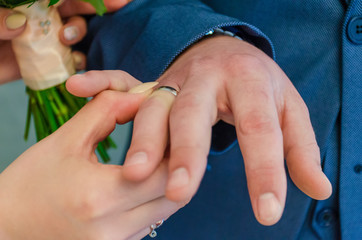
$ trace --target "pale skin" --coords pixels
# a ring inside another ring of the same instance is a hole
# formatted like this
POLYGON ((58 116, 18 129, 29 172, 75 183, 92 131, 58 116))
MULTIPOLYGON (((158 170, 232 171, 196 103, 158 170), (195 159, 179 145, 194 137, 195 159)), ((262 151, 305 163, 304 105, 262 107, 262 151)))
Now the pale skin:
MULTIPOLYGON (((123 176, 123 167, 119 166, 100 164, 95 153, 95 148, 99 142, 112 132, 116 124, 121 124, 130 121, 138 110, 140 104, 151 92, 145 91, 136 93, 124 93, 141 83, 128 75, 124 75, 130 84, 114 86, 118 91, 106 91, 99 94, 83 108, 69 121, 56 132, 27 150, 0 174, 0 239, 8 240, 21 239, 87 239, 104 240, 121 239, 138 240, 150 233, 150 225, 167 218, 187 203, 187 201, 177 202, 168 200, 165 196, 165 190, 168 173, 168 159, 164 159, 154 172, 145 181, 137 182, 131 182, 123 176)), ((0 50, 1 54, 0 63, 1 83, 18 79, 20 74, 10 47, 10 40, 15 37, 23 31, 24 26, 14 29, 8 29, 6 25, 6 18, 10 14, 9 10, 0 9, 0 50)), ((84 20, 78 17, 73 17, 68 20, 67 26, 77 26, 79 30, 78 38, 69 43, 63 38, 64 44, 72 44, 78 41, 84 36, 86 29, 84 20)), ((61 30, 60 35, 61 40, 63 35, 61 30)), ((123 1, 112 1, 119 3, 123 1)))
MULTIPOLYGON (((235 125, 239 145, 243 155, 249 193, 255 217, 262 225, 273 225, 280 219, 285 203, 287 186, 284 165, 285 158, 290 176, 298 188, 313 199, 322 200, 328 198, 332 191, 331 184, 322 171, 320 163, 320 154, 306 105, 286 75, 273 60, 260 50, 246 42, 227 36, 217 36, 200 42, 181 55, 158 80, 160 86, 165 85, 178 89, 179 93, 171 107, 158 99, 150 97, 142 104, 135 118, 132 142, 127 155, 123 172, 125 178, 135 182, 144 180, 161 164, 168 142, 170 151, 169 176, 166 188, 166 197, 174 201, 181 201, 191 198, 197 190, 205 171, 210 144, 212 126, 219 120, 235 125)), ((82 77, 74 76, 67 83, 68 90, 79 96, 88 96, 106 89, 112 89, 126 80, 121 73, 105 71, 87 73, 82 77)))
MULTIPOLYGON (((272 225, 278 221, 284 208, 286 192, 286 178, 283 159, 286 158, 289 173, 295 184, 309 196, 315 199, 324 199, 331 195, 331 185, 321 170, 319 151, 311 124, 306 106, 286 75, 272 60, 261 51, 247 43, 233 38, 221 36, 202 41, 180 56, 158 80, 161 85, 173 86, 180 91, 173 105, 164 104, 155 97, 151 97, 143 103, 135 119, 134 135, 123 172, 125 178, 132 181, 140 181, 147 178, 162 161, 168 140, 170 144, 169 178, 166 188, 166 196, 173 201, 181 201, 190 199, 196 191, 204 174, 211 135, 211 128, 219 119, 235 125, 241 150, 243 154, 252 206, 258 221, 265 225, 272 225), (170 140, 166 139, 169 130, 170 140), (134 164, 138 158, 139 164, 134 164)), ((113 89, 136 80, 117 76, 123 76, 124 72, 112 73, 108 72, 96 72, 85 74, 86 78, 77 76, 72 78, 67 85, 69 90, 80 96, 90 96, 107 89, 113 89), (86 81, 86 90, 80 83, 86 81)), ((8 65, 5 69, 10 72, 5 80, 16 79, 17 69, 8 65)))
POLYGON ((185 202, 176 202, 168 200, 165 196, 165 188, 167 180, 167 158, 160 164, 150 177, 140 182, 130 182, 124 176, 122 166, 99 164, 95 151, 98 142, 105 138, 114 128, 116 123, 121 124, 130 121, 134 116, 140 104, 148 94, 141 93, 137 94, 106 91, 99 94, 56 132, 27 150, 0 174, 0 238, 5 240, 26 239, 74 239, 117 240, 121 239, 138 240, 150 233, 150 225, 162 219, 166 219, 180 208, 184 206, 185 202))

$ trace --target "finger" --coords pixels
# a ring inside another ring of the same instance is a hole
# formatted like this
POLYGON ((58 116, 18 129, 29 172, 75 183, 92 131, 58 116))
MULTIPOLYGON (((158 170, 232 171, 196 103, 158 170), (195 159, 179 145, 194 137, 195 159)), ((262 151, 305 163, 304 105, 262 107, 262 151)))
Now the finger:
MULTIPOLYGON (((89 205, 94 205, 94 208, 98 208, 100 204, 111 211, 117 209, 124 212, 131 211, 141 205, 164 196, 165 192, 165 188, 168 174, 167 162, 163 162, 150 177, 141 182, 132 182, 125 180, 122 171, 123 166, 103 164, 99 163, 90 165, 91 170, 87 169, 78 171, 83 171, 88 173, 96 172, 87 179, 87 186, 103 186, 101 189, 94 187, 93 199, 107 199, 107 202, 103 204, 98 202, 89 205), (99 192, 95 192, 97 188, 99 192)), ((106 209, 104 212, 108 212, 106 209)))
MULTIPOLYGON (((127 239, 128 240, 138 240, 142 239, 151 233, 151 229, 152 228, 148 227, 146 228, 145 228, 127 239)), ((156 232, 157 234, 157 230, 155 230, 156 232)))
POLYGON ((143 102, 135 118, 131 144, 125 161, 123 174, 128 180, 138 181, 142 180, 150 175, 162 159, 167 145, 168 131, 168 124, 169 112, 174 101, 175 97, 172 93, 164 90, 157 90, 152 93, 148 99, 143 102))
POLYGON ((154 224, 159 221, 167 218, 173 214, 178 210, 186 204, 171 201, 165 198, 166 197, 161 197, 161 198, 153 200, 138 207, 128 212, 126 216, 114 221, 121 223, 127 219, 127 222, 133 223, 128 226, 130 233, 134 233, 128 237, 133 237, 134 234, 138 235, 140 230, 149 235, 150 231, 144 231, 144 229, 150 229, 151 224, 154 224))
POLYGON ((86 34, 87 30, 87 25, 85 19, 79 16, 76 16, 69 18, 67 22, 59 31, 59 37, 61 41, 64 45, 72 45, 82 40, 86 34))
POLYGON ((26 23, 26 17, 24 14, 10 10, 2 8, 0 8, 0 39, 3 40, 10 40, 21 34, 24 31, 26 23))
POLYGON ((166 190, 166 195, 170 200, 177 201, 183 201, 190 198, 194 195, 198 188, 205 171, 207 162, 207 158, 210 146, 211 138, 211 129, 216 117, 217 112, 216 103, 216 89, 210 87, 218 84, 208 84, 213 81, 217 81, 214 76, 203 76, 208 81, 203 81, 199 79, 187 79, 175 101, 170 114, 170 158, 169 169, 170 175, 166 190))
MULTIPOLYGON (((78 15, 88 14, 92 14, 96 13, 94 7, 90 4, 86 2, 82 2, 77 0, 69 0, 65 2, 59 7, 59 11, 62 17, 66 17, 78 15)), ((125 5, 130 1, 128 0, 105 0, 104 2, 107 9, 107 12, 113 12, 119 9, 125 5)))
POLYGON ((137 111, 140 104, 146 96, 145 94, 132 94, 113 91, 104 91, 96 96, 93 100, 88 103, 70 120, 61 127, 62 130, 55 133, 55 137, 58 134, 63 134, 66 132, 71 145, 70 149, 82 149, 84 154, 92 155, 98 143, 110 134, 114 130, 116 123, 121 124, 125 123, 131 120, 137 111))
POLYGON ((77 71, 85 70, 86 66, 86 58, 85 54, 84 54, 81 52, 77 51, 73 51, 72 54, 75 67, 77 71))
MULTIPOLYGON (((122 166, 116 165, 93 164, 84 161, 82 165, 69 165, 73 167, 77 166, 78 170, 77 176, 90 176, 85 180, 86 185, 77 192, 68 204, 68 208, 81 213, 80 218, 85 219, 94 220, 92 226, 92 230, 96 239, 125 239, 154 222, 160 220, 156 214, 151 211, 153 201, 159 202, 159 199, 164 197, 165 187, 167 179, 167 164, 163 162, 160 166, 148 179, 139 183, 125 181, 122 175, 121 170, 122 166), (104 234, 109 236, 113 235, 116 237, 108 238, 104 238, 104 234)), ((168 217, 170 213, 166 205, 157 204, 153 206, 158 208, 153 210, 158 213, 162 211, 161 219, 164 218, 164 213, 168 217)), ((72 158, 69 163, 74 163, 79 162, 72 158)))
POLYGON ((288 169, 291 177, 296 186, 306 194, 312 198, 319 200, 323 200, 329 197, 333 191, 329 181, 322 171, 321 165, 319 148, 316 141, 312 125, 310 121, 308 109, 302 99, 293 86, 291 86, 288 93, 287 91, 284 111, 283 126, 284 148, 288 169))
POLYGON ((1 75, 0 76, 0 84, 19 79, 21 78, 19 69, 18 64, 16 60, 14 52, 12 50, 11 41, 5 41, 1 42, 0 40, 1 55, 1 59, 0 70, 1 75))
POLYGON ((136 85, 140 84, 140 82, 127 73, 123 71, 115 70, 110 70, 108 71, 90 71, 83 74, 78 74, 71 77, 67 80, 66 85, 68 91, 73 94, 80 97, 91 97, 95 95, 104 90, 108 90, 127 91, 136 85))
POLYGON ((267 73, 252 70, 252 72, 245 72, 240 77, 239 81, 230 81, 227 87, 230 96, 231 108, 235 118, 235 123, 239 144, 243 155, 249 193, 253 209, 256 217, 259 222, 264 225, 271 225, 277 222, 281 216, 285 201, 286 193, 286 177, 284 168, 283 151, 283 140, 279 122, 279 119, 273 94, 273 89, 267 73))
POLYGON ((158 229, 164 225, 164 224, 170 216, 162 220, 160 220, 155 223, 154 223, 148 227, 140 231, 128 239, 131 240, 137 240, 142 239, 146 236, 148 235, 152 238, 154 238, 158 236, 158 229))

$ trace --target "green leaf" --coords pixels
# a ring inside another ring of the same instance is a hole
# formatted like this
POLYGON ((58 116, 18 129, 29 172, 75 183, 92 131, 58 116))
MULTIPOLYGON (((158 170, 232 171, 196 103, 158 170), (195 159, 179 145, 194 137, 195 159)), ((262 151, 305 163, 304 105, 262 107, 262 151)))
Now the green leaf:
POLYGON ((30 4, 35 2, 38 0, 0 0, 0 7, 11 8, 16 8, 14 7, 20 6, 26 4, 30 4))
POLYGON ((95 9, 97 14, 101 16, 105 13, 107 12, 107 8, 106 8, 104 3, 103 0, 81 0, 81 1, 90 3, 95 9))
POLYGON ((26 121, 25 131, 24 135, 24 139, 26 140, 28 139, 30 127, 31 115, 32 110, 31 109, 31 104, 32 106, 30 99, 28 101, 28 107, 26 121))
POLYGON ((48 7, 49 6, 50 6, 54 5, 60 1, 61 0, 50 0, 48 7))
MULTIPOLYGON (((0 7, 11 8, 13 8, 22 5, 36 2, 37 0, 0 0, 0 7)), ((104 4, 104 1, 102 0, 81 0, 81 1, 90 3, 95 9, 97 14, 101 16, 105 13, 107 12, 107 10, 104 4)), ((50 0, 49 5, 50 6, 51 6, 59 2, 61 0, 50 0)))

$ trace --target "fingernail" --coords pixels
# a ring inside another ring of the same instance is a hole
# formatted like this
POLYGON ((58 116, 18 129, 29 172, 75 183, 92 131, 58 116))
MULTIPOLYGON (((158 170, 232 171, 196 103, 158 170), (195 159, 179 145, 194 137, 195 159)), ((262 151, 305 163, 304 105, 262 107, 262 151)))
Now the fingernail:
POLYGON ((127 159, 124 165, 125 166, 131 166, 135 165, 144 164, 148 162, 148 158, 146 153, 144 152, 138 152, 134 154, 129 158, 127 159))
POLYGON ((14 30, 21 27, 25 24, 26 20, 27 20, 25 15, 21 13, 13 13, 6 18, 5 22, 8 29, 13 30, 14 30))
POLYGON ((167 186, 167 190, 173 190, 182 187, 186 186, 189 182, 189 176, 188 172, 185 168, 181 167, 181 168, 176 169, 172 174, 167 186))
POLYGON ((69 26, 64 29, 64 38, 69 41, 75 40, 78 36, 79 35, 79 31, 77 27, 75 26, 69 26))
POLYGON ((148 83, 144 83, 136 86, 132 88, 127 92, 132 93, 144 93, 148 91, 150 91, 151 93, 152 88, 159 84, 158 82, 146 82, 148 83))
POLYGON ((265 193, 261 195, 260 196, 258 200, 258 212, 259 218, 263 223, 264 224, 273 224, 279 219, 282 212, 282 208, 279 202, 274 194, 269 192, 270 193, 265 193))

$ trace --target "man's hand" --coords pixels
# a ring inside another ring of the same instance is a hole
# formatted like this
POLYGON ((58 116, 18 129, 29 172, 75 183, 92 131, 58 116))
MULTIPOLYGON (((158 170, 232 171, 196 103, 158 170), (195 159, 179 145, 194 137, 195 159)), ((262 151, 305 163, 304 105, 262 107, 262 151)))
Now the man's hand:
POLYGON ((211 140, 211 127, 219 120, 235 125, 239 144, 243 155, 250 197, 256 218, 261 224, 271 225, 277 222, 282 214, 286 196, 286 175, 284 167, 285 158, 292 181, 306 194, 314 199, 325 199, 331 195, 331 184, 323 173, 320 164, 320 155, 306 105, 288 78, 275 62, 260 50, 245 42, 231 37, 219 36, 198 43, 179 57, 159 79, 160 85, 172 86, 180 91, 168 115, 155 114, 165 107, 159 102, 149 99, 142 104, 135 118, 133 138, 126 160, 124 169, 125 177, 131 180, 143 180, 157 167, 163 156, 167 142, 163 139, 168 129, 164 124, 169 117, 170 154, 169 173, 166 195, 169 199, 177 201, 190 198, 196 191, 204 173, 211 140))
MULTIPOLYGON (((130 182, 124 178, 121 166, 111 165, 104 165, 99 163, 94 151, 99 141, 105 138, 114 128, 117 123, 121 124, 130 121, 134 116, 140 104, 145 98, 146 94, 138 94, 122 93, 114 91, 106 91, 99 94, 82 109, 76 115, 53 134, 36 144, 25 152, 0 174, 0 239, 7 239, 140 239, 150 233, 150 225, 167 218, 185 204, 167 200, 165 196, 165 188, 167 180, 167 161, 163 161, 150 177, 146 180, 138 183, 130 182)), ((121 90, 125 91, 129 87, 123 86, 121 90)), ((134 80, 133 84, 138 82, 134 80)))
MULTIPOLYGON (((320 164, 320 155, 306 105, 288 78, 275 62, 259 49, 243 41, 228 36, 218 36, 200 42, 181 55, 158 80, 160 86, 170 86, 180 91, 174 102, 159 94, 154 94, 142 103, 134 121, 133 137, 126 159, 123 171, 126 178, 135 181, 146 179, 158 166, 166 153, 169 157, 169 177, 165 194, 170 200, 179 201, 190 199, 197 191, 205 170, 210 147, 212 126, 219 120, 235 125, 239 144, 242 151, 251 201, 256 218, 263 225, 274 225, 281 217, 285 202, 287 188, 284 162, 285 158, 292 181, 306 194, 314 199, 327 199, 331 193, 331 185, 322 171, 320 164)), ((84 96, 89 96, 105 89, 111 89, 122 82, 122 77, 118 77, 116 72, 103 76, 99 73, 88 77, 87 87, 79 87, 77 92, 84 96)), ((73 81, 70 91, 74 93, 77 80, 73 81)))

